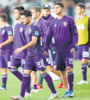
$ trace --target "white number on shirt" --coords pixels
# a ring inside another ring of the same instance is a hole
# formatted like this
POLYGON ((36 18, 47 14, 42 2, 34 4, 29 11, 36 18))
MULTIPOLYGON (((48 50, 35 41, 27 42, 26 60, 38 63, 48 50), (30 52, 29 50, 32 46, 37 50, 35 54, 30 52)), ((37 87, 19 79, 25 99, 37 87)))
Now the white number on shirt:
POLYGON ((83 53, 83 57, 89 57, 89 52, 84 51, 83 53))
POLYGON ((43 67, 46 68, 46 65, 45 67, 44 62, 42 58, 41 61, 37 62, 36 63, 38 67, 39 68, 43 67))
POLYGON ((73 58, 69 58, 69 64, 73 64, 74 63, 74 59, 73 58))

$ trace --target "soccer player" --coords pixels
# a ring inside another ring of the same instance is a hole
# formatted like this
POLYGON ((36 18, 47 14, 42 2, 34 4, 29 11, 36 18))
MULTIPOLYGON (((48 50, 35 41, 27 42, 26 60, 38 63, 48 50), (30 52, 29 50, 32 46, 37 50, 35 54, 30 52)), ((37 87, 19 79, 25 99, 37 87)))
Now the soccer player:
POLYGON ((27 41, 27 45, 24 46, 15 50, 15 52, 17 55, 24 50, 27 49, 27 55, 24 68, 23 82, 22 83, 21 91, 20 95, 14 97, 10 97, 14 100, 24 100, 24 97, 26 89, 30 83, 29 82, 30 78, 30 74, 33 69, 38 68, 36 69, 40 70, 40 72, 44 78, 47 83, 47 84, 51 91, 52 92, 49 99, 53 99, 57 97, 58 95, 58 94, 55 89, 53 84, 52 79, 46 71, 46 68, 44 63, 45 59, 44 51, 40 44, 41 32, 40 27, 35 23, 33 23, 31 18, 32 16, 31 11, 27 10, 24 10, 21 14, 21 16, 22 20, 25 25, 27 24, 28 26, 26 30, 25 34, 27 41))
POLYGON ((89 55, 89 47, 90 43, 89 45, 90 39, 90 17, 86 15, 85 16, 84 10, 85 12, 85 5, 82 3, 78 3, 76 6, 76 12, 79 16, 80 17, 76 20, 76 24, 78 32, 79 37, 77 47, 78 45, 78 59, 81 60, 81 68, 82 72, 83 80, 82 80, 79 82, 75 84, 80 84, 78 85, 83 84, 88 84, 87 77, 87 66, 89 66, 90 68, 90 62, 88 61, 89 55))
POLYGON ((7 80, 7 74, 8 62, 10 57, 9 53, 10 51, 10 47, 9 46, 11 42, 12 44, 13 38, 13 30, 11 26, 7 23, 7 19, 8 19, 7 15, 3 13, 1 13, 0 16, 0 67, 2 71, 2 87, 1 85, 0 90, 7 90, 6 86, 7 80))
MULTIPOLYGON (((41 29, 42 35, 41 33, 42 36, 42 40, 41 38, 42 43, 41 44, 44 49, 44 42, 46 41, 45 38, 46 35, 48 31, 47 23, 46 22, 40 15, 41 11, 40 7, 36 6, 37 7, 33 7, 31 11, 32 11, 32 18, 35 19, 35 20, 40 27, 41 29)), ((48 69, 51 70, 53 70, 51 71, 60 77, 61 75, 60 76, 60 71, 56 71, 53 66, 54 64, 53 63, 53 59, 52 59, 47 56, 45 56, 46 58, 46 66, 48 66, 48 69)))
POLYGON ((44 46, 46 56, 47 54, 46 50, 47 51, 48 50, 52 36, 53 36, 55 40, 56 54, 56 64, 57 70, 60 70, 61 72, 61 77, 66 91, 63 97, 73 97, 73 84, 74 78, 73 67, 73 63, 74 59, 73 54, 75 50, 76 44, 77 46, 78 36, 77 29, 73 18, 69 16, 67 16, 63 14, 64 6, 62 2, 58 1, 59 2, 55 2, 55 13, 57 16, 58 17, 50 22, 49 27, 48 33, 46 37, 45 48, 44 46), (68 82, 69 84, 69 90, 68 87, 68 82), (68 74, 68 79, 67 81, 67 76, 68 74), (67 70, 67 75, 66 76, 66 72, 67 70))
MULTIPOLYGON (((42 8, 43 9, 43 16, 42 17, 47 22, 47 25, 49 25, 50 21, 54 19, 54 17, 50 13, 51 13, 51 8, 49 4, 44 4, 42 8)), ((46 58, 47 60, 50 60, 50 58, 53 59, 56 57, 56 54, 53 54, 53 52, 57 52, 55 51, 55 41, 53 37, 51 42, 51 41, 50 48, 49 48, 49 55, 46 56, 46 58), (49 57, 51 57, 49 58, 49 57)), ((42 77, 41 74, 39 74, 39 81, 37 85, 38 86, 38 89, 42 89, 43 87, 42 87, 42 81, 43 81, 43 79, 42 77)), ((51 72, 53 72, 53 73, 56 72, 55 69, 53 65, 55 64, 51 65, 51 64, 49 64, 47 66, 51 72)), ((63 83, 61 82, 61 84, 58 87, 58 88, 63 88, 63 83)), ((60 73, 60 72, 58 71, 60 73)))
MULTIPOLYGON (((21 82, 23 79, 23 75, 18 71, 18 67, 20 66, 24 67, 22 65, 22 59, 25 59, 26 57, 26 55, 27 51, 25 50, 20 53, 18 54, 20 55, 16 55, 14 52, 16 49, 21 47, 25 45, 26 45, 25 30, 27 26, 22 23, 21 15, 20 14, 22 10, 23 12, 24 8, 23 6, 18 6, 20 7, 15 7, 14 12, 14 16, 16 21, 17 19, 17 24, 15 25, 14 32, 13 47, 13 51, 11 63, 11 71, 13 75, 15 75, 21 82)), ((26 96, 31 96, 30 91, 30 85, 27 89, 26 95, 24 96, 28 97, 26 96)))

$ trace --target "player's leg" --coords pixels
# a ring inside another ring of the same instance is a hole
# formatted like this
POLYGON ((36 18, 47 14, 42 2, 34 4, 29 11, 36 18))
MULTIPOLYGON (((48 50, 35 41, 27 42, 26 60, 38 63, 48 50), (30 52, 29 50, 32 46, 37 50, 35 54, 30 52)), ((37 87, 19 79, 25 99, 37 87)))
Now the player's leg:
POLYGON ((68 83, 66 71, 65 60, 66 57, 65 57, 64 53, 60 54, 57 54, 56 57, 56 70, 60 70, 61 72, 61 78, 65 88, 65 92, 66 91, 63 97, 68 97, 68 83))
MULTIPOLYGON (((59 71, 55 70, 54 66, 47 66, 50 72, 54 73, 55 74, 61 78, 61 72, 58 70, 59 71)), ((56 88, 63 88, 64 86, 62 80, 61 81, 61 82, 59 86, 56 88)))
POLYGON ((50 72, 51 72, 55 74, 60 77, 61 77, 61 72, 60 71, 56 71, 54 67, 55 66, 47 66, 50 72))
POLYGON ((66 92, 65 92, 64 96, 61 97, 68 97, 68 89, 69 91, 68 86, 68 81, 66 71, 61 71, 61 78, 64 85, 64 87, 66 92))
POLYGON ((14 96, 9 97, 14 100, 24 100, 26 90, 30 84, 31 80, 30 74, 31 72, 31 70, 25 69, 24 71, 22 85, 21 86, 21 90, 20 95, 14 96))
MULTIPOLYGON (((23 66, 21 62, 21 59, 16 59, 12 57, 11 66, 11 71, 13 75, 15 75, 22 83, 23 77, 22 73, 18 71, 18 67, 21 66, 22 67, 23 66)), ((30 86, 28 86, 25 96, 28 97, 30 93, 30 86)))
POLYGON ((39 77, 37 85, 37 89, 42 90, 43 88, 42 83, 43 85, 43 78, 39 70, 38 72, 38 77, 39 77))
POLYGON ((33 90, 32 88, 31 92, 36 93, 38 93, 37 86, 37 75, 36 71, 38 70, 35 70, 35 67, 31 73, 31 78, 33 86, 33 90))
POLYGON ((41 58, 43 59, 39 59, 35 60, 35 64, 38 70, 40 70, 40 72, 42 76, 45 80, 48 86, 51 91, 51 94, 49 99, 53 99, 57 97, 58 97, 58 93, 57 93, 53 84, 53 82, 51 76, 46 72, 45 59, 41 58))
MULTIPOLYGON (((55 52, 55 50, 52 51, 52 50, 48 50, 48 55, 46 60, 48 65, 47 66, 50 72, 51 72, 57 75, 58 76, 61 77, 61 74, 59 70, 57 71, 55 70, 54 65, 56 64, 54 62, 55 62, 55 57, 57 56, 55 54, 53 54, 55 52)), ((60 85, 58 86, 58 88, 63 88, 63 82, 60 83, 60 85)), ((62 80, 61 80, 62 81, 62 80)))
POLYGON ((73 91, 74 77, 73 69, 74 59, 74 53, 69 53, 67 54, 66 55, 66 61, 65 62, 67 73, 69 86, 69 97, 73 97, 73 91))
POLYGON ((58 97, 58 94, 55 88, 51 77, 46 71, 47 70, 42 70, 44 71, 40 71, 40 72, 42 76, 45 80, 48 86, 51 91, 51 94, 49 98, 47 99, 53 99, 58 97))
POLYGON ((8 55, 7 54, 5 55, 0 55, 0 64, 2 72, 2 87, 1 85, 0 90, 7 90, 6 86, 7 80, 7 74, 8 62, 7 64, 8 60, 8 55))
POLYGON ((2 87, 1 85, 0 90, 8 90, 6 89, 7 77, 7 68, 3 68, 1 69, 2 71, 2 87))
MULTIPOLYGON (((22 84, 21 89, 21 93, 20 94, 23 98, 25 96, 25 92, 26 92, 28 87, 30 87, 31 79, 31 75, 30 77, 31 70, 27 70, 25 69, 24 71, 22 84)), ((28 91, 28 93, 29 93, 29 92, 28 91)))
POLYGON ((23 80, 23 76, 18 70, 18 68, 21 64, 21 60, 19 59, 12 58, 14 57, 12 55, 11 66, 11 73, 14 75, 21 81, 23 80))
POLYGON ((81 68, 82 72, 83 80, 82 80, 76 84, 79 84, 77 85, 84 84, 88 84, 87 77, 87 69, 88 63, 88 59, 82 59, 81 62, 81 68))
MULTIPOLYGON (((25 59, 21 59, 20 62, 21 60, 21 65, 20 63, 21 67, 21 72, 23 75, 24 71, 25 59)), ((30 84, 27 88, 26 92, 25 93, 25 97, 30 97, 31 96, 30 91, 30 89, 31 81, 30 84)), ((30 78, 31 78, 31 77, 30 76, 30 78)))
POLYGON ((81 68, 82 70, 83 80, 87 81, 87 69, 88 59, 82 59, 81 62, 82 67, 81 68))
POLYGON ((89 57, 88 46, 85 46, 81 48, 82 50, 81 54, 82 52, 81 59, 81 68, 82 72, 83 80, 82 80, 79 82, 75 84, 80 84, 78 85, 83 84, 88 84, 87 77, 87 66, 90 66, 90 62, 88 60, 89 57))
POLYGON ((74 78, 74 74, 72 68, 73 67, 67 66, 66 70, 67 69, 68 82, 69 86, 69 97, 73 97, 73 90, 74 78))
POLYGON ((33 65, 34 61, 32 60, 33 61, 27 60, 25 62, 24 71, 22 84, 21 88, 21 92, 20 95, 16 96, 11 96, 11 99, 20 99, 24 100, 25 94, 26 89, 30 86, 31 80, 31 78, 30 73, 31 73, 34 66, 33 65))
POLYGON ((23 74, 24 71, 25 59, 21 59, 21 73, 23 74))

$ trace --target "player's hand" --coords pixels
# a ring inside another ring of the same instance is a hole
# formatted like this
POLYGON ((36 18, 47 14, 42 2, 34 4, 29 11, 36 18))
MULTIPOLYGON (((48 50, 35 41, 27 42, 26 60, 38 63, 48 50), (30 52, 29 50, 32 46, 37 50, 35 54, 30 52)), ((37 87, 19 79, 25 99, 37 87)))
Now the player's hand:
POLYGON ((14 51, 14 52, 17 56, 22 50, 23 52, 23 48, 19 48, 14 51))
POLYGON ((75 52, 75 48, 72 48, 70 51, 70 53, 74 53, 75 52))
POLYGON ((44 51, 45 55, 48 55, 47 51, 44 51))
POLYGON ((0 45, 0 49, 1 49, 3 45, 1 43, 0 45))

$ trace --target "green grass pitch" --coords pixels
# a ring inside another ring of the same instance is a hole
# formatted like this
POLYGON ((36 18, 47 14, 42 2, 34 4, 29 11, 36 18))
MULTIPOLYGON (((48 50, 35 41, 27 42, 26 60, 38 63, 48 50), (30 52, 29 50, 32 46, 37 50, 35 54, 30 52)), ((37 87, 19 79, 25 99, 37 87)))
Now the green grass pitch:
MULTIPOLYGON (((89 84, 85 85, 87 84, 83 85, 76 85, 76 83, 80 81, 82 79, 81 66, 80 61, 74 61, 74 70, 73 68, 74 74, 74 97, 72 98, 61 98, 61 96, 63 96, 65 92, 65 91, 64 87, 63 89, 57 89, 58 85, 60 84, 60 80, 56 81, 54 81, 54 84, 56 89, 59 94, 59 97, 54 100, 90 100, 90 70, 88 67, 87 77, 89 84)), ((10 97, 11 96, 15 96, 19 94, 20 92, 21 86, 21 82, 13 75, 9 72, 8 73, 7 88, 7 90, 5 91, 0 91, 0 100, 11 100, 10 97)), ((50 91, 46 83, 45 84, 45 79, 43 84, 44 88, 43 90, 39 90, 38 93, 32 93, 32 97, 28 97, 24 99, 26 100, 47 100, 47 99, 50 95, 51 92, 50 91)), ((2 84, 1 81, 2 81, 1 78, 1 69, 0 72, 0 85, 2 84)))

